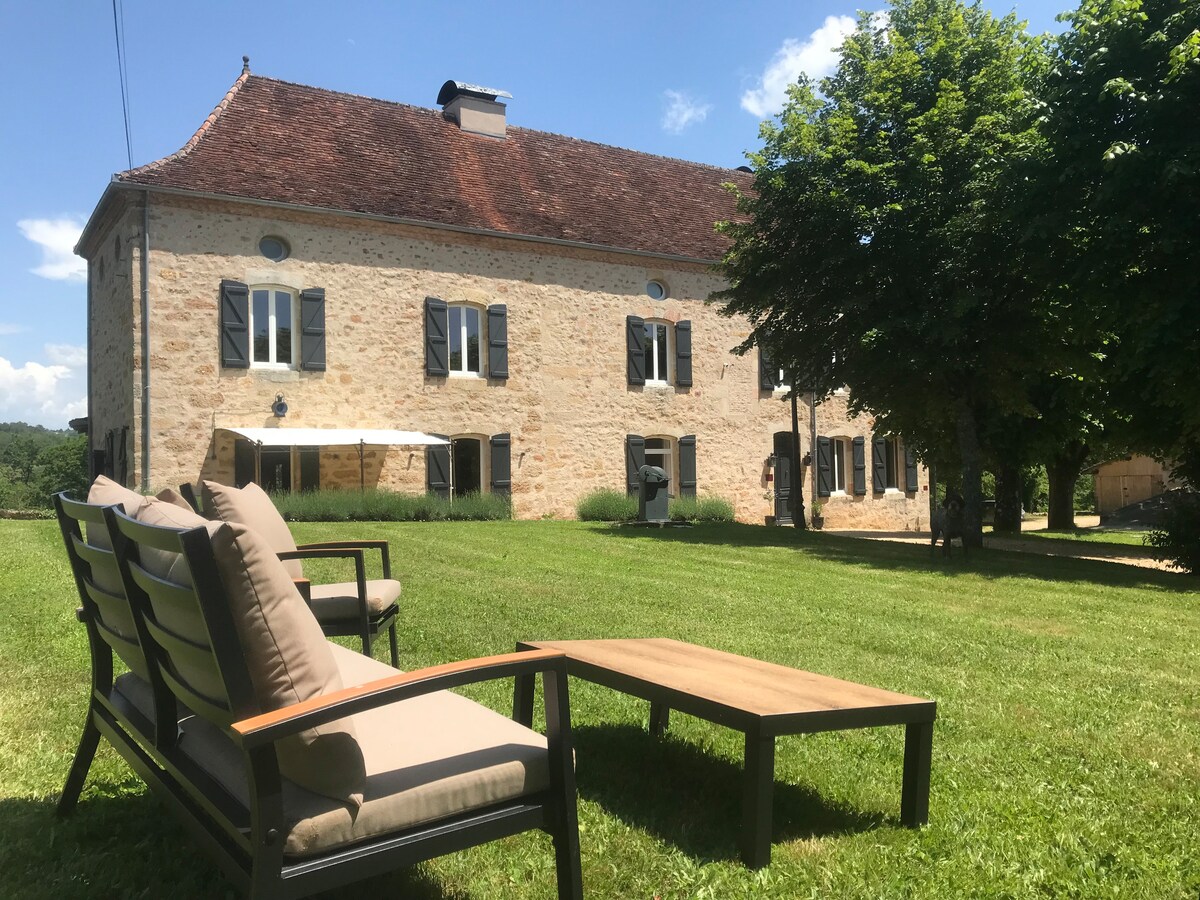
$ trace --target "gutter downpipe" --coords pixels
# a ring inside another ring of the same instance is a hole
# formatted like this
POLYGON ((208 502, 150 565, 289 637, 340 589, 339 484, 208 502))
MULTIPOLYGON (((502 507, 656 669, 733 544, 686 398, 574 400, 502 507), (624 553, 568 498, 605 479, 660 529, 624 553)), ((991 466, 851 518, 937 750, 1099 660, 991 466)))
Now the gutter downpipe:
POLYGON ((143 493, 149 492, 150 476, 150 364, 149 309, 149 289, 148 285, 150 240, 149 235, 149 213, 150 191, 143 191, 143 221, 141 257, 140 263, 141 273, 142 374, 141 383, 142 405, 141 416, 142 420, 141 451, 141 489, 143 493))

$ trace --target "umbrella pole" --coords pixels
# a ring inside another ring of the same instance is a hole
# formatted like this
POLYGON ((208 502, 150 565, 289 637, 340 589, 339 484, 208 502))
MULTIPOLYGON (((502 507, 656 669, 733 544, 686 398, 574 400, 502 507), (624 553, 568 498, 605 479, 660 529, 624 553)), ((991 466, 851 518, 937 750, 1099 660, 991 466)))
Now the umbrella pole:
POLYGON ((262 442, 255 442, 255 483, 261 486, 262 484, 261 465, 261 458, 262 442))
POLYGON ((360 440, 358 447, 358 451, 360 466, 360 493, 365 493, 365 464, 364 459, 365 441, 360 440))

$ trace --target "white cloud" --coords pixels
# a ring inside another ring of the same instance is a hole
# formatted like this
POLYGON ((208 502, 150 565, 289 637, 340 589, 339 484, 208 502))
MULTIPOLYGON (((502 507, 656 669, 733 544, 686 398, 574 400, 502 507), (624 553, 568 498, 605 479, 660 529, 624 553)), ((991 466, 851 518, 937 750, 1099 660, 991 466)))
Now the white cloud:
POLYGON ((23 332, 27 329, 22 326, 10 323, 6 323, 0 322, 0 336, 15 335, 23 332))
POLYGON ((82 231, 82 226, 76 219, 62 218, 58 219, 25 219, 17 222, 18 227, 26 238, 39 246, 42 252, 42 264, 30 271, 44 278, 55 280, 81 281, 86 279, 86 261, 72 253, 82 231))
POLYGON ((786 39, 764 71, 758 87, 745 91, 741 99, 741 107, 759 118, 766 118, 781 111, 787 100, 787 88, 797 80, 802 73, 816 81, 832 73, 839 60, 838 48, 855 28, 856 20, 849 16, 828 16, 820 27, 805 40, 786 39))
POLYGON ((664 130, 672 134, 678 134, 691 125, 703 122, 711 109, 711 105, 694 99, 688 93, 669 89, 663 92, 666 106, 661 125, 664 130))
POLYGON ((44 404, 54 402, 58 384, 70 375, 69 367, 61 365, 44 365, 31 361, 17 368, 6 358, 0 356, 0 413, 32 408, 39 408, 44 404))
POLYGON ((81 368, 87 365, 87 347, 67 344, 46 344, 44 348, 46 356, 52 363, 73 368, 81 368))

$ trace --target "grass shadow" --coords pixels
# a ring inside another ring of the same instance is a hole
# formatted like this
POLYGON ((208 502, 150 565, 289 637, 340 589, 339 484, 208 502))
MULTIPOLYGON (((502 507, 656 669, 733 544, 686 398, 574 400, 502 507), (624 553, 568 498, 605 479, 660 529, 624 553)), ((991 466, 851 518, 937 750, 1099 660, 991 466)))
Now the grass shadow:
POLYGON ((793 549, 815 558, 846 564, 890 570, 920 571, 950 577, 968 572, 984 578, 1007 578, 1020 577, 1057 582, 1085 582, 1104 586, 1149 588, 1180 593, 1200 592, 1200 579, 1190 575, 1097 560, 1060 557, 1020 551, 986 548, 974 551, 965 559, 957 546, 953 558, 945 561, 940 552, 931 557, 928 544, 911 544, 860 538, 788 528, 729 523, 699 525, 686 529, 665 529, 632 528, 614 525, 597 527, 596 533, 618 539, 646 539, 675 543, 732 547, 775 547, 793 549))
MULTIPOLYGON (((742 766, 713 755, 692 744, 667 735, 661 739, 651 737, 643 728, 631 725, 583 725, 573 729, 578 758, 577 783, 579 795, 602 806, 607 813, 676 847, 699 863, 740 859, 742 766)), ((832 804, 811 788, 776 781, 774 792, 772 843, 866 831, 895 821, 882 813, 850 809, 832 804)))
MULTIPOLYGON (((242 894, 199 847, 194 839, 134 775, 119 782, 90 781, 73 813, 60 819, 55 815, 57 795, 48 798, 0 797, 0 869, 4 898, 181 897, 239 898, 242 894)), ((467 893, 446 891, 423 866, 384 874, 314 896, 331 900, 357 900, 365 894, 429 900, 470 900, 467 893)))

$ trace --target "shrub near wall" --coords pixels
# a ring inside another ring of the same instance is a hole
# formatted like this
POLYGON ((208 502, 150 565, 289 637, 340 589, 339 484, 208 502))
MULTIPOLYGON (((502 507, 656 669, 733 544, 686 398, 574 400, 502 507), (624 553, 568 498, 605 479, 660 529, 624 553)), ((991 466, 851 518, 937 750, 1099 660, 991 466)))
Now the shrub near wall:
POLYGON ((272 499, 281 515, 288 521, 433 521, 502 520, 511 518, 511 504, 506 496, 490 494, 472 494, 450 500, 432 494, 422 495, 375 490, 362 491, 329 489, 286 494, 274 494, 272 499))
MULTIPOLYGON (((636 496, 610 489, 602 489, 586 495, 576 504, 576 515, 582 521, 630 521, 636 519, 639 503, 636 496)), ((701 497, 678 497, 669 502, 668 517, 671 521, 688 522, 732 522, 734 517, 733 505, 723 498, 709 495, 701 497)))

